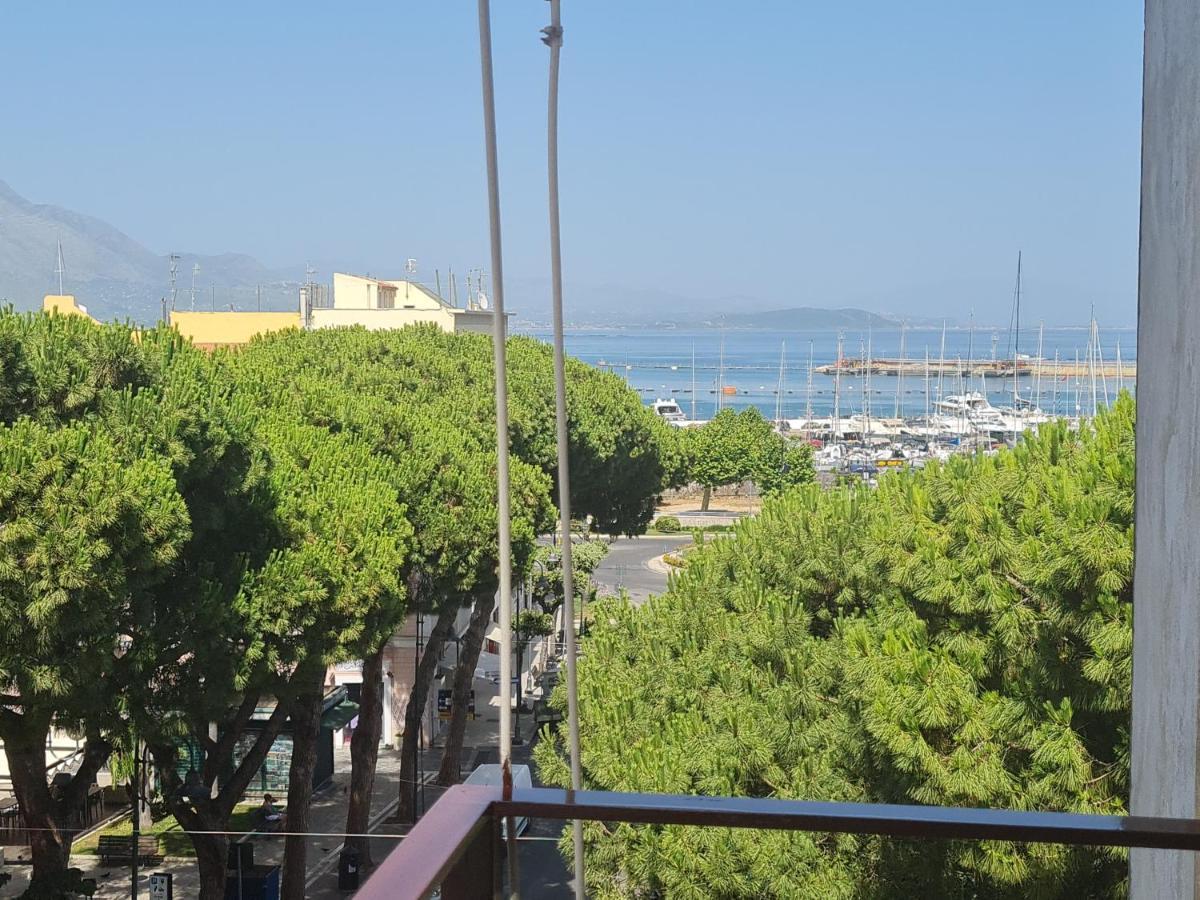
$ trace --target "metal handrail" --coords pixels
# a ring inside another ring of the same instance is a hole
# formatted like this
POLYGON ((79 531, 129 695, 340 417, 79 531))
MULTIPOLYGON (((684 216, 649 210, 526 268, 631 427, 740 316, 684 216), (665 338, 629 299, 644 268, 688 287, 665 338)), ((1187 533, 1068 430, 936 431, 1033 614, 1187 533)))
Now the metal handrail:
POLYGON ((510 800, 504 800, 498 787, 459 785, 448 790, 386 859, 356 896, 359 900, 422 900, 441 887, 444 900, 485 895, 469 888, 447 889, 447 883, 495 886, 499 879, 498 821, 505 817, 520 817, 747 828, 833 833, 873 834, 910 839, 996 840, 1090 846, 1111 846, 1200 851, 1200 820, 908 805, 803 801, 779 799, 619 793, 533 788, 514 790, 510 800))

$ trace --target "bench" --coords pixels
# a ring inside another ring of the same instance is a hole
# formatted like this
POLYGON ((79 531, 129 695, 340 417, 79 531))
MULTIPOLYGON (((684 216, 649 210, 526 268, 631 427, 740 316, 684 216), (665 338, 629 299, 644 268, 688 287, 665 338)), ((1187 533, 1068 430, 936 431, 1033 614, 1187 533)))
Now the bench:
MULTIPOLYGON (((133 861, 134 841, 133 836, 101 835, 98 842, 98 853, 102 865, 128 863, 133 861)), ((163 861, 159 850, 157 837, 152 836, 139 836, 137 840, 137 857, 139 862, 155 863, 163 861)))

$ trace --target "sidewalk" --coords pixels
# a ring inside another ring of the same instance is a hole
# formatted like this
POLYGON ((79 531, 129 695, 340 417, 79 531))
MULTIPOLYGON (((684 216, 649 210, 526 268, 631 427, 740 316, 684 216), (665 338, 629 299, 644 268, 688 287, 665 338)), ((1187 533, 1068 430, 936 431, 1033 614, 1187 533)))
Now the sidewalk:
MULTIPOLYGON (((349 747, 336 747, 333 780, 314 795, 309 816, 308 866, 308 898, 343 898, 348 895, 337 888, 337 864, 343 841, 350 776, 349 747)), ((381 748, 373 792, 371 826, 371 854, 377 866, 395 846, 410 826, 386 823, 396 807, 400 785, 400 750, 381 748)), ((499 687, 487 679, 475 679, 477 718, 466 725, 461 771, 464 777, 480 762, 496 762, 499 733, 499 687)), ((97 856, 74 855, 71 864, 82 869, 87 877, 96 877, 99 888, 95 896, 101 900, 119 900, 130 896, 129 868, 100 865, 97 856)), ((152 866, 142 867, 139 873, 139 893, 149 897, 149 874, 170 871, 176 898, 189 898, 198 895, 198 872, 193 858, 172 858, 152 866)), ((423 749, 421 763, 424 778, 422 810, 431 807, 445 789, 432 783, 442 760, 441 747, 423 749)), ((282 863, 284 838, 271 835, 252 836, 255 863, 278 864, 282 863)), ((13 874, 13 880, 0 890, 0 897, 16 897, 27 885, 29 865, 12 865, 17 848, 7 848, 5 871, 13 874)), ((516 755, 519 762, 528 762, 528 743, 535 733, 532 714, 521 714, 520 732, 525 744, 516 755)))

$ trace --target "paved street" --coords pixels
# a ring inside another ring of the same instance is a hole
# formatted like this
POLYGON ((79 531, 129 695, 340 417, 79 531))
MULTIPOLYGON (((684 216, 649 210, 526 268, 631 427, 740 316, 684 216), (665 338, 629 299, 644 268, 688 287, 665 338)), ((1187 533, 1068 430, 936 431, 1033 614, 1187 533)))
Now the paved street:
POLYGON ((592 577, 601 588, 600 594, 616 593, 623 587, 629 594, 634 603, 640 604, 646 601, 651 594, 662 594, 666 589, 668 576, 665 572, 651 568, 648 564, 654 558, 690 543, 690 535, 649 535, 632 538, 619 538, 612 542, 609 552, 592 577))

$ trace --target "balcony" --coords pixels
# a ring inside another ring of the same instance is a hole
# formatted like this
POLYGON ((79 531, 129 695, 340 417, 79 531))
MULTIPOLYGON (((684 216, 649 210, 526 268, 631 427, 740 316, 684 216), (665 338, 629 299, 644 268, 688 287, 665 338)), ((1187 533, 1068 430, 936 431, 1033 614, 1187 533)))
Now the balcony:
POLYGON ((460 785, 447 791, 384 862, 356 896, 361 900, 420 900, 437 895, 446 900, 480 900, 500 895, 507 872, 499 822, 506 817, 616 822, 879 835, 902 839, 1005 840, 1022 842, 1200 851, 1200 820, 898 805, 811 802, 750 798, 725 798, 584 791, 577 793, 549 788, 518 789, 505 801, 499 788, 460 785))

